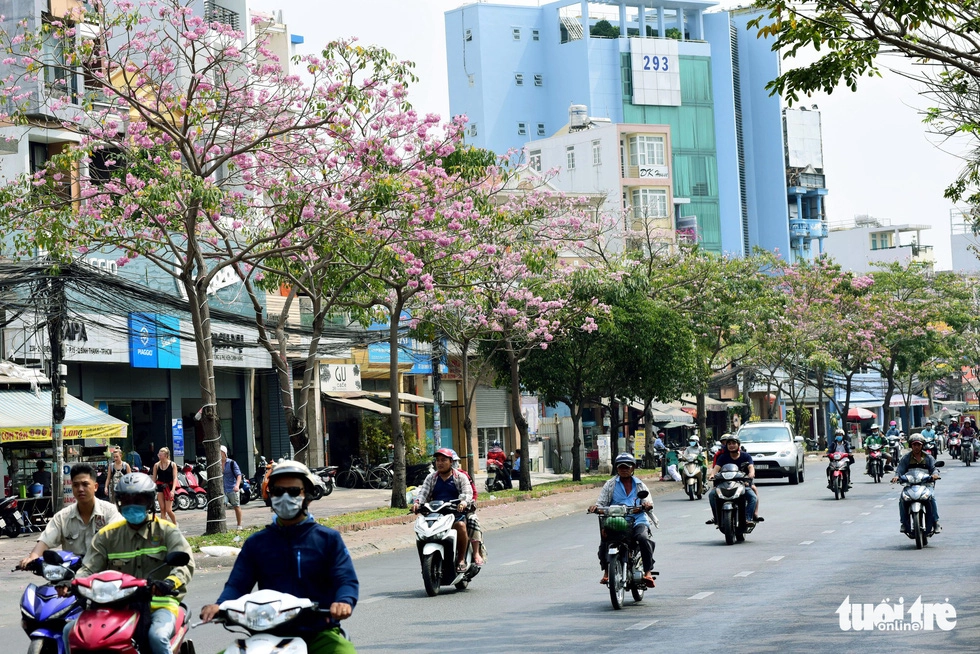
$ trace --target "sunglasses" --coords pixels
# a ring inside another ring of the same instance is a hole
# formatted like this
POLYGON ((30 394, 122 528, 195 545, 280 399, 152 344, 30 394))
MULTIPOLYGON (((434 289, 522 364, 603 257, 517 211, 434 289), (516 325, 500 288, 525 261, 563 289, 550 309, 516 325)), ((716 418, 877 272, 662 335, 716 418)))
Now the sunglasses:
POLYGON ((287 493, 292 497, 298 497, 303 491, 303 489, 298 487, 282 487, 276 486, 270 489, 270 494, 276 497, 280 497, 287 493))

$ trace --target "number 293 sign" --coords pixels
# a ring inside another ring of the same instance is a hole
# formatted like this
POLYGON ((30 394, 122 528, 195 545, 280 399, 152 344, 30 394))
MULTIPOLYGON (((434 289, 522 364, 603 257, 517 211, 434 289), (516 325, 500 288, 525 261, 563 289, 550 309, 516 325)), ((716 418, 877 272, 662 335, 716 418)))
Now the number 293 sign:
POLYGON ((678 49, 678 42, 672 39, 630 38, 633 97, 632 102, 637 105, 672 106, 681 106, 681 98, 678 49))

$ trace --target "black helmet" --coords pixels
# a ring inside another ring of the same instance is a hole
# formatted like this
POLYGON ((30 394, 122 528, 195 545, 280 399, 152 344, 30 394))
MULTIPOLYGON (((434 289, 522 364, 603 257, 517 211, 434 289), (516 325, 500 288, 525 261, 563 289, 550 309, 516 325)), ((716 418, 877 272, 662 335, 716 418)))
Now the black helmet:
POLYGON ((156 485, 147 474, 139 472, 133 472, 123 475, 120 479, 115 491, 116 502, 120 507, 124 504, 143 504, 150 512, 154 512, 155 504, 156 485))
POLYGON ((627 453, 621 453, 616 457, 615 462, 615 467, 617 468, 621 465, 628 465, 634 468, 636 467, 636 462, 635 458, 631 455, 627 453))

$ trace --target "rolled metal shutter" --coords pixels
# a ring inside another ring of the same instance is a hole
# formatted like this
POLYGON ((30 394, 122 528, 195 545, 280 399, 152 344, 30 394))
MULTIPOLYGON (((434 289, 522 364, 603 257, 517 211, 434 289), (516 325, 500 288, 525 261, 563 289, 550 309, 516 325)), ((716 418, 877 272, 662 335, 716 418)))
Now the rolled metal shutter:
POLYGON ((509 395, 508 390, 483 386, 478 386, 475 394, 476 414, 476 422, 479 427, 505 427, 512 425, 509 402, 509 395))

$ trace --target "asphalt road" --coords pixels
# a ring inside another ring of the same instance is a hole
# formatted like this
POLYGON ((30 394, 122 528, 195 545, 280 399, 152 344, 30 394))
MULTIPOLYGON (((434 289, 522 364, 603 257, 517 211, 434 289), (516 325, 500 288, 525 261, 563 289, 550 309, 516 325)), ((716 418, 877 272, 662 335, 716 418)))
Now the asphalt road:
MULTIPOLYGON (((723 648, 729 651, 776 652, 891 652, 925 648, 975 653, 980 638, 980 603, 975 592, 980 565, 974 552, 980 529, 975 513, 980 469, 951 462, 938 486, 943 531, 922 551, 898 531, 897 487, 857 475, 855 486, 845 500, 835 501, 822 480, 822 462, 809 460, 807 482, 793 488, 782 481, 760 482, 761 512, 767 519, 741 544, 726 547, 721 533, 703 523, 708 515, 707 501, 692 502, 678 492, 657 499, 655 510, 662 524, 655 532, 658 584, 639 605, 629 600, 622 611, 612 611, 596 560, 597 533, 595 516, 576 514, 488 533, 489 563, 464 593, 447 589, 435 599, 424 595, 416 551, 409 549, 356 560, 362 596, 347 629, 360 652, 617 652, 658 648, 723 648), (854 605, 871 604, 885 621, 894 616, 880 603, 901 604, 900 631, 842 629, 840 614, 845 600, 854 605), (930 619, 931 630, 913 630, 913 613, 921 606, 924 613, 945 616, 948 622, 930 619)), ((17 651, 26 649, 27 639, 17 624, 17 603, 27 575, 0 571, 0 637, 17 651)), ((188 601, 194 612, 217 596, 227 571, 215 570, 196 575, 188 601)), ((232 639, 221 627, 210 625, 191 631, 199 652, 217 652, 232 639)))

